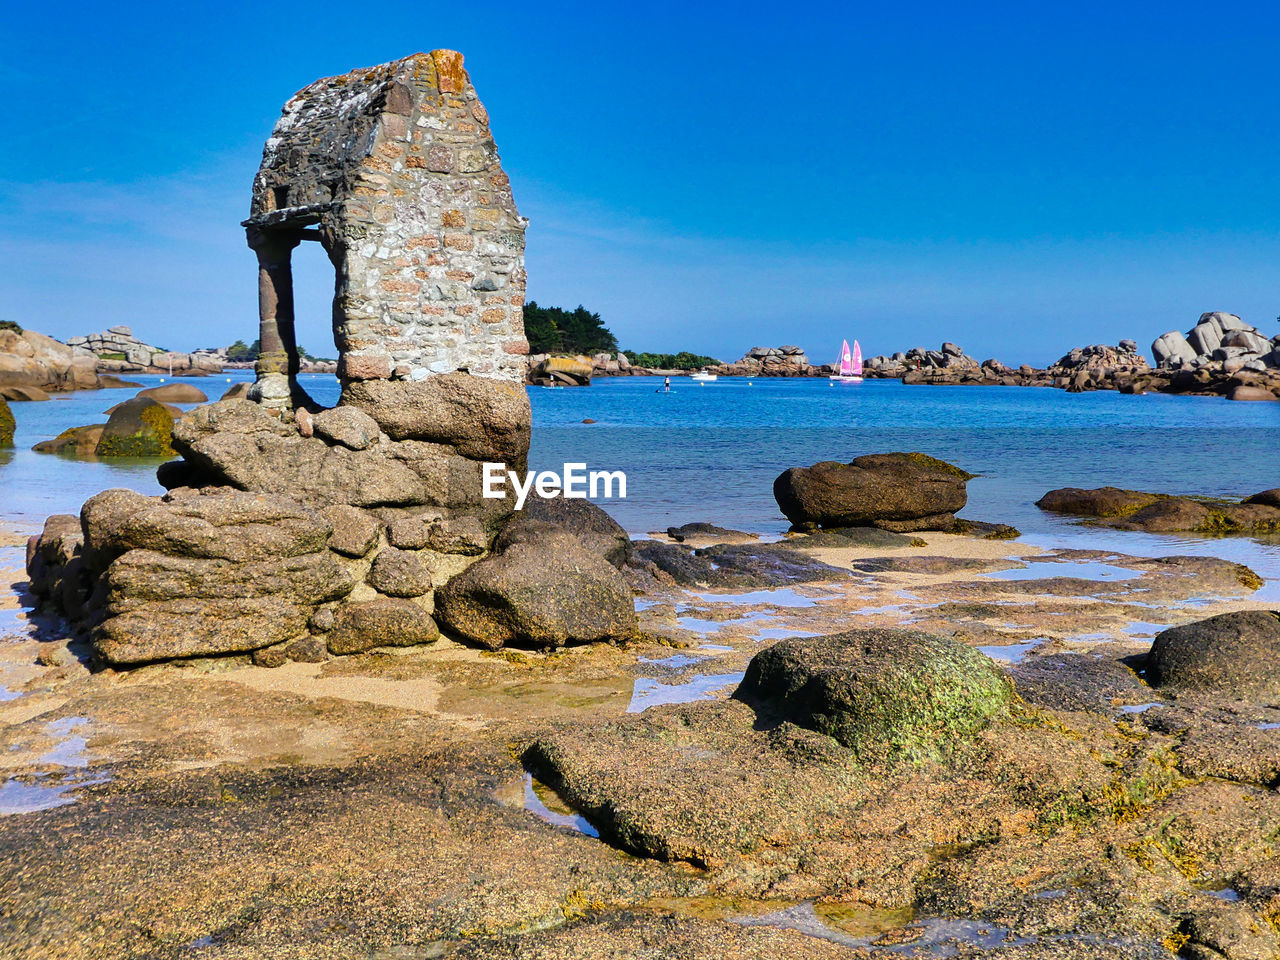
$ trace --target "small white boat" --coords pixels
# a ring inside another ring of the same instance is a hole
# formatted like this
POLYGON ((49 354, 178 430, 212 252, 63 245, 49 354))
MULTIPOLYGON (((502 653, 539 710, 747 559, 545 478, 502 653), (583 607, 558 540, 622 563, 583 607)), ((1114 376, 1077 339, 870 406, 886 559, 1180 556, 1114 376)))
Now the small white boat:
POLYGON ((847 339, 843 341, 839 365, 839 374, 829 376, 829 381, 844 383, 861 383, 863 378, 862 356, 860 346, 856 338, 851 352, 847 339))
POLYGON ((690 375, 690 379, 694 381, 705 382, 712 382, 717 380, 717 375, 704 370, 690 375))

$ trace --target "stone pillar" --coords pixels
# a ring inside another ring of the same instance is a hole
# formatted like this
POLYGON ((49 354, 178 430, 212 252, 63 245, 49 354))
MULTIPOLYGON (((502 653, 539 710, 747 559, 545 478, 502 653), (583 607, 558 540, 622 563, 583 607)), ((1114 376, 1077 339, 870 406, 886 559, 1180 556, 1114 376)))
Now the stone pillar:
POLYGON ((256 382, 249 392, 249 398, 271 408, 283 410, 293 409, 299 360, 296 344, 291 265, 291 252, 300 242, 301 236, 297 230, 265 230, 249 227, 247 240, 258 258, 259 274, 260 355, 255 364, 256 382))

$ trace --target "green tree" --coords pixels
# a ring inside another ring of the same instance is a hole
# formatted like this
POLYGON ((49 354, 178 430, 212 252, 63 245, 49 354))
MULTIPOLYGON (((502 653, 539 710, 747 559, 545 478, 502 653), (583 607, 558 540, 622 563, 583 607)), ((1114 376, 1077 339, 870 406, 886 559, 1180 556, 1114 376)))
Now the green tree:
POLYGON ((227 348, 227 358, 232 361, 239 362, 253 361, 257 359, 260 351, 260 344, 258 340, 254 341, 252 345, 247 345, 241 340, 237 340, 227 348))
POLYGON ((614 353, 619 349, 616 338, 603 323, 600 314, 589 311, 581 305, 571 312, 558 307, 543 307, 530 300, 524 307, 524 322, 526 334, 532 353, 574 353, 589 354, 601 352, 614 353))
POLYGON ((21 335, 23 333, 23 329, 19 324, 14 321, 8 320, 0 320, 0 330, 8 330, 21 335))
POLYGON ((635 366, 662 369, 693 369, 720 364, 721 361, 709 356, 697 355, 687 351, 682 351, 675 354, 624 351, 630 363, 635 366))

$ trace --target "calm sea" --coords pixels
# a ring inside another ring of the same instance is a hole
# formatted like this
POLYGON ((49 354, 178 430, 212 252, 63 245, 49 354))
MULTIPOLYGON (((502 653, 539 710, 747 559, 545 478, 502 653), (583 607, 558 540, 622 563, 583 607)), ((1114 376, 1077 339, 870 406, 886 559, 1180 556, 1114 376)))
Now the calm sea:
MULTIPOLYGON (((658 378, 605 378, 586 389, 530 389, 534 419, 531 466, 559 470, 564 462, 585 462, 590 469, 625 470, 629 497, 600 503, 635 536, 690 521, 705 521, 766 534, 780 534, 787 526, 772 497, 772 481, 787 467, 893 450, 920 451, 946 459, 979 476, 969 483, 968 517, 1013 524, 1035 545, 1089 547, 1139 554, 1202 553, 1245 561, 1265 576, 1280 579, 1280 543, 1238 538, 1207 540, 1100 531, 1040 512, 1033 502, 1052 487, 1110 485, 1177 493, 1241 496, 1280 485, 1280 404, 1233 403, 1215 398, 1135 397, 1106 392, 1075 394, 1045 388, 905 387, 895 380, 833 386, 826 380, 727 379, 704 385, 677 378, 667 394, 658 378)), ((154 462, 84 462, 30 452, 31 445, 75 425, 103 421, 102 411, 133 391, 88 391, 38 403, 15 404, 18 450, 0 453, 0 521, 23 532, 35 532, 50 512, 76 512, 88 495, 117 485, 155 494, 154 462)), ((338 385, 332 376, 303 375, 303 384, 320 403, 335 403, 338 385)), ((193 381, 215 399, 231 380, 248 379, 248 371, 193 381)), ((162 378, 139 377, 150 386, 162 378)))

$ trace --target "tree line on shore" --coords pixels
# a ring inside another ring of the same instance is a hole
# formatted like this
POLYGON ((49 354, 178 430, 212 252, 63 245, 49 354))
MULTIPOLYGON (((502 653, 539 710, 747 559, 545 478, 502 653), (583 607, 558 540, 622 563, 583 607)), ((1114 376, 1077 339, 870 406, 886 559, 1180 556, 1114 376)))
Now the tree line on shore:
POLYGON ((532 354, 578 354, 589 355, 605 353, 615 356, 619 352, 624 352, 634 366, 661 369, 690 369, 721 363, 715 358, 684 351, 675 354, 634 351, 620 351, 617 339, 603 322, 599 313, 590 311, 582 305, 570 311, 559 307, 544 307, 530 300, 524 307, 524 320, 526 336, 532 354))

